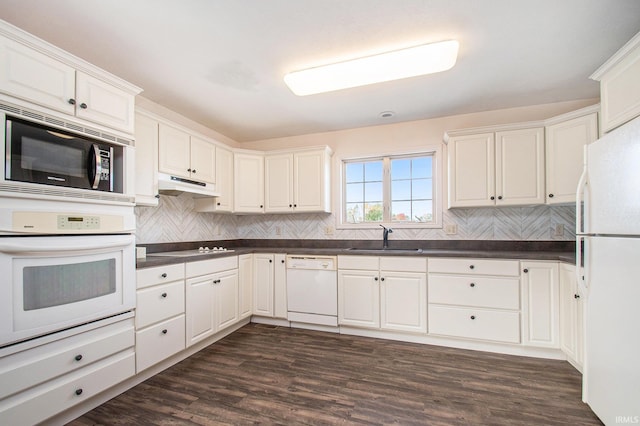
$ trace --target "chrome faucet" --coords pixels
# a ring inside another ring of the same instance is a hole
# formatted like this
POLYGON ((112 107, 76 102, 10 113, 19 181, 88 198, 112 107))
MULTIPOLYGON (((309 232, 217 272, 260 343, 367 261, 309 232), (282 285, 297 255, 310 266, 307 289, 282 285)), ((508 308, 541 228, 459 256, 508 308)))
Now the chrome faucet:
POLYGON ((388 234, 393 232, 393 230, 382 225, 380 225, 383 229, 383 249, 387 249, 388 247, 388 234))

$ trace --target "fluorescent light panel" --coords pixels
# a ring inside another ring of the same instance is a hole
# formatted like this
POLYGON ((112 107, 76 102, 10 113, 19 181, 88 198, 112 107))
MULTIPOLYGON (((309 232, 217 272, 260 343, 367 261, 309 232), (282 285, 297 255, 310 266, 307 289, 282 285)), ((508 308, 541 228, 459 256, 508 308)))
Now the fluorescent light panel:
POLYGON ((295 95, 302 96, 333 91, 372 84, 445 71, 453 67, 456 62, 459 43, 454 40, 428 44, 332 64, 289 73, 285 75, 284 80, 295 95))

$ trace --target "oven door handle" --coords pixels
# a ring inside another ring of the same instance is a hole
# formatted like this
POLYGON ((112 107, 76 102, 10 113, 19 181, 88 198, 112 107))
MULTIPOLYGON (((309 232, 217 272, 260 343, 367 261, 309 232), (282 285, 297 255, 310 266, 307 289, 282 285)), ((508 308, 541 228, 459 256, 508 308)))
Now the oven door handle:
POLYGON ((15 254, 13 253, 28 254, 32 254, 58 252, 72 252, 92 250, 95 251, 104 251, 105 249, 124 248, 130 245, 129 241, 125 243, 121 241, 113 241, 115 242, 100 243, 99 245, 94 242, 89 242, 85 243, 79 242, 74 243, 73 247, 54 245, 48 245, 35 248, 21 244, 0 244, 0 253, 15 254))

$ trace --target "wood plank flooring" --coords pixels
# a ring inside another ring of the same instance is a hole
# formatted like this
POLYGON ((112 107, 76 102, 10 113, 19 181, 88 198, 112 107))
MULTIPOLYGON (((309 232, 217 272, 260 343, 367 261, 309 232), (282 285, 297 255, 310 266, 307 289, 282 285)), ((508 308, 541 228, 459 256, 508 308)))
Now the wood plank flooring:
POLYGON ((327 424, 476 425, 601 425, 600 421, 581 400, 581 375, 566 362, 486 353, 272 326, 249 324, 238 331, 124 393, 72 422, 69 426, 104 425, 139 425, 300 424, 323 425, 327 424))

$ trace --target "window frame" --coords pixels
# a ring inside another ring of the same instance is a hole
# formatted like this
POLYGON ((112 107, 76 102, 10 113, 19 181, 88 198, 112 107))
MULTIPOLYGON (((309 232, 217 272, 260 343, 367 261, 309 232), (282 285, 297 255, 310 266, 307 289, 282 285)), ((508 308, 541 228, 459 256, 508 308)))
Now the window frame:
POLYGON ((438 145, 433 145, 419 150, 402 152, 384 153, 373 155, 343 157, 339 161, 339 205, 340 211, 336 222, 336 229, 377 229, 382 225, 386 227, 410 229, 442 229, 442 217, 443 189, 444 177, 442 171, 442 148, 438 145), (390 165, 391 159, 411 158, 420 156, 432 156, 432 176, 433 182, 432 187, 433 195, 432 199, 433 217, 432 222, 397 222, 384 220, 385 216, 390 218, 391 200, 391 186, 390 165), (346 222, 346 184, 345 167, 346 163, 383 160, 383 222, 370 222, 352 223, 346 222))

